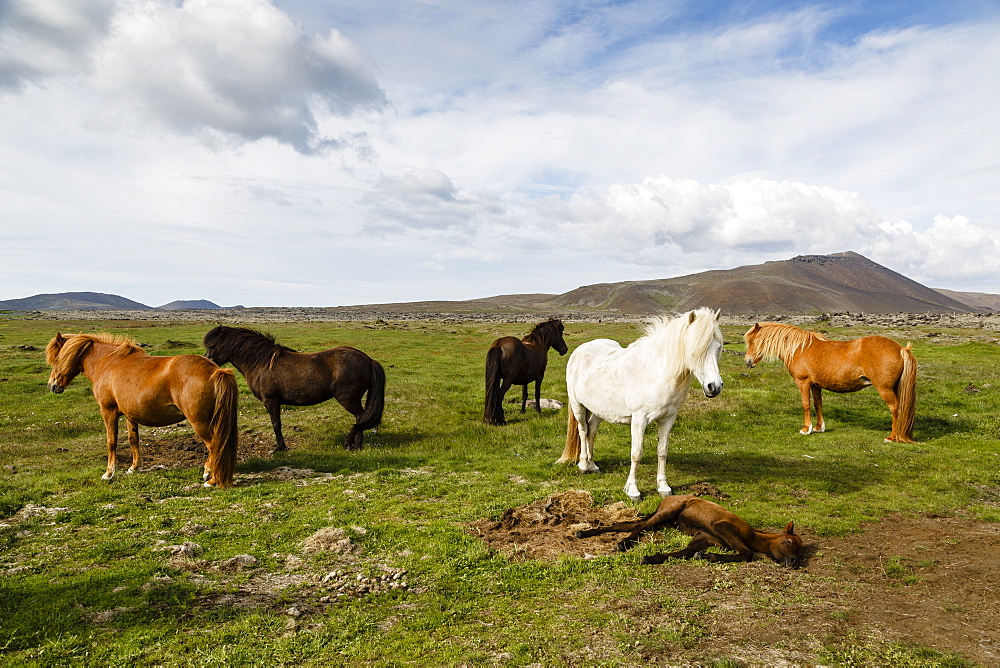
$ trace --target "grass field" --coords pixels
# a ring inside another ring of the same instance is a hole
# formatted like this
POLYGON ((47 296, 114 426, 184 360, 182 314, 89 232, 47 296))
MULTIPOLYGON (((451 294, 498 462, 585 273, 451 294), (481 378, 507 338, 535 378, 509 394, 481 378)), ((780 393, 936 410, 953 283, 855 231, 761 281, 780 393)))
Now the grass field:
MULTIPOLYGON (((470 534, 465 525, 570 489, 587 490, 599 506, 627 500, 621 491, 628 469, 628 428, 603 425, 595 450, 600 475, 581 476, 573 466, 554 466, 565 439, 566 410, 521 416, 509 403, 507 427, 481 425, 485 348, 500 335, 527 333, 530 326, 429 321, 277 324, 265 326, 284 344, 303 351, 352 344, 382 362, 388 377, 385 420, 360 453, 344 451, 341 441, 353 420, 334 402, 283 411, 289 454, 241 460, 233 490, 205 490, 197 467, 155 469, 102 481, 105 459, 103 427, 86 379, 79 377, 61 396, 47 393, 44 345, 56 333, 107 331, 132 335, 153 354, 201 353, 200 338, 214 323, 45 321, 0 314, 0 661, 7 665, 189 665, 372 664, 598 665, 694 663, 733 666, 785 662, 848 665, 972 665, 978 658, 851 623, 864 598, 838 605, 815 599, 817 589, 834 587, 817 568, 824 563, 824 541, 843 540, 869 523, 900 513, 959 516, 981 523, 1000 523, 999 333, 918 328, 889 335, 912 340, 919 365, 916 445, 885 444, 889 413, 874 391, 824 396, 828 432, 803 438, 798 393, 782 365, 743 366, 741 328, 725 328, 724 393, 711 401, 693 390, 672 432, 667 479, 675 489, 706 482, 728 495, 727 505, 756 527, 782 527, 791 519, 817 547, 808 569, 791 573, 771 564, 639 566, 639 556, 685 540, 668 531, 627 554, 529 560, 509 558, 470 534), (740 616, 783 620, 810 610, 822 620, 801 633, 767 641, 719 630, 733 609, 704 591, 737 595, 740 616), (331 539, 321 550, 308 540, 331 539)), ((241 437, 266 445, 272 438, 266 413, 239 376, 241 437)), ((567 324, 569 350, 594 337, 635 340, 641 330, 632 324, 567 324)), ((648 431, 639 512, 655 509, 655 430, 648 431)), ((141 432, 146 452, 172 448, 192 435, 185 427, 141 432)), ((920 586, 920 568, 900 556, 894 566, 874 565, 899 588, 920 586)), ((565 401, 565 359, 552 352, 542 396, 565 401)), ((854 338, 870 331, 827 329, 829 338, 854 338)))

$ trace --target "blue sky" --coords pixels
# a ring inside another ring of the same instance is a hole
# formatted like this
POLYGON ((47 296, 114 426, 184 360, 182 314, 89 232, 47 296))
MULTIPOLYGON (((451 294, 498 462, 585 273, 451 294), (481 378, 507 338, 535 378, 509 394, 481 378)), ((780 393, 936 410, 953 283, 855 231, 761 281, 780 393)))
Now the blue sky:
POLYGON ((75 289, 115 293, 152 305, 200 297, 224 305, 331 305, 477 297, 520 292, 562 292, 589 283, 669 277, 809 254, 853 250, 932 287, 1000 293, 1000 122, 1000 2, 708 2, 698 1, 574 2, 519 0, 491 3, 268 0, 12 0, 0 4, 0 219, 0 300, 75 289))

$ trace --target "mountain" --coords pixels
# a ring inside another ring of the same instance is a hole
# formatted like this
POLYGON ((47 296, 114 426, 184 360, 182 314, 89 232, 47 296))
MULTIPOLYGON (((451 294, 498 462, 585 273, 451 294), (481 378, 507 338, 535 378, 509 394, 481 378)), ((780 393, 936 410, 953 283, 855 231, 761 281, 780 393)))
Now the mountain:
POLYGON ((853 252, 826 255, 811 255, 724 270, 709 271, 675 278, 584 286, 551 299, 552 305, 570 309, 584 308, 632 314, 650 314, 662 311, 683 311, 700 306, 715 307, 727 313, 813 313, 846 311, 872 313, 918 312, 971 312, 979 309, 927 287, 853 252))
POLYGON ((115 295, 90 292, 67 292, 55 294, 41 294, 26 298, 0 301, 0 309, 7 310, 25 310, 30 311, 53 310, 151 310, 152 307, 115 295))
POLYGON ((164 305, 156 307, 157 310, 206 310, 223 308, 218 305, 208 300, 177 300, 164 305))
POLYGON ((1000 295, 996 294, 989 294, 970 292, 959 292, 943 289, 937 289, 937 291, 947 296, 974 308, 979 309, 985 309, 993 311, 1000 311, 1000 295))
MULTIPOLYGON (((509 314, 566 313, 650 315, 707 306, 732 314, 811 314, 841 312, 872 313, 965 313, 1000 310, 1000 295, 933 290, 852 251, 827 255, 807 255, 726 270, 714 270, 675 278, 586 285, 560 295, 544 294, 512 294, 462 301, 433 301, 336 307, 344 311, 374 310, 395 313, 472 313, 509 314)), ((97 293, 75 292, 0 301, 0 310, 152 310, 148 306, 117 296, 97 293)), ((166 303, 155 310, 202 309, 224 308, 204 299, 166 303)))

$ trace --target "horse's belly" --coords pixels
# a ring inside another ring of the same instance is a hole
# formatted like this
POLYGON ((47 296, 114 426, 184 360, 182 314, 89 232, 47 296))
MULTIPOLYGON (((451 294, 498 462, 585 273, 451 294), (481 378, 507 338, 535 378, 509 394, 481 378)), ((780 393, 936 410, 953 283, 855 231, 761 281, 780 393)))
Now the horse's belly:
POLYGON ((154 411, 147 405, 132 411, 123 411, 124 415, 129 419, 143 426, 156 427, 166 426, 178 423, 186 418, 183 412, 172 404, 167 404, 156 407, 154 411))

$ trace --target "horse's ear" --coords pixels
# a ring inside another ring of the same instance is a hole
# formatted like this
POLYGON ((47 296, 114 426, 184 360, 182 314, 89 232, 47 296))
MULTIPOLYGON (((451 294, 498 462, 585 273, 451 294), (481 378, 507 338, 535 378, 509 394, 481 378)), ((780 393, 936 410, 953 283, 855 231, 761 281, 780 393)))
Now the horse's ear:
POLYGON ((785 534, 792 535, 794 535, 794 526, 793 522, 790 522, 786 525, 785 530, 785 534))
POLYGON ((697 315, 696 317, 696 313, 693 309, 689 314, 689 319, 688 317, 689 324, 693 324, 695 322, 697 315))
POLYGON ((715 320, 718 322, 720 320, 721 316, 721 309, 717 309, 715 312, 715 320))

